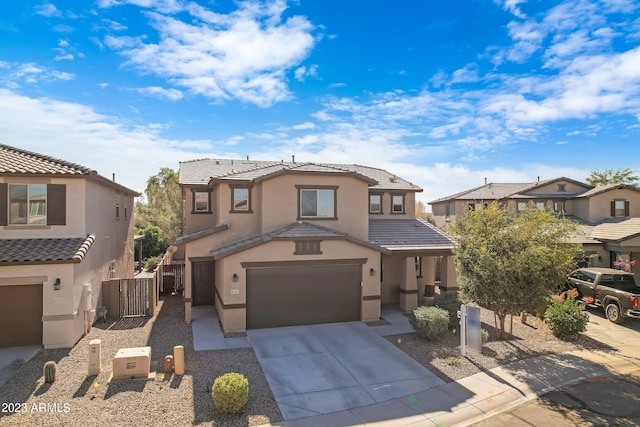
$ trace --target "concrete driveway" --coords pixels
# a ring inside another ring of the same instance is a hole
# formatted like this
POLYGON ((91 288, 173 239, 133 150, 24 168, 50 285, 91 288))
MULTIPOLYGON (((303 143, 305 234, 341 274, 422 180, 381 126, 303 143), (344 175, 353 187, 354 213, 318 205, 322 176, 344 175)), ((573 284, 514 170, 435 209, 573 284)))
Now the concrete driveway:
POLYGON ((0 385, 4 384, 12 375, 31 359, 42 349, 42 346, 37 345, 34 346, 8 347, 0 348, 0 385))
POLYGON ((246 332, 261 365, 284 419, 288 420, 334 412, 384 401, 426 390, 445 382, 418 363, 363 323, 359 322, 338 323, 252 330, 246 332))

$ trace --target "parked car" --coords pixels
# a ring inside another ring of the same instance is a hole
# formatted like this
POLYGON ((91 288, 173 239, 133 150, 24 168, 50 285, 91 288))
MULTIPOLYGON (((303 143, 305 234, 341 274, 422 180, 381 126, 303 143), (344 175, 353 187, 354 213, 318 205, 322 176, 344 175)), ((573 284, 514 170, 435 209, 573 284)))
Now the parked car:
POLYGON ((640 318, 640 310, 638 306, 640 299, 640 287, 635 284, 633 273, 607 268, 580 268, 569 275, 567 281, 567 288, 576 288, 581 299, 590 307, 599 307, 604 309, 606 317, 613 323, 622 323, 626 317, 640 318))

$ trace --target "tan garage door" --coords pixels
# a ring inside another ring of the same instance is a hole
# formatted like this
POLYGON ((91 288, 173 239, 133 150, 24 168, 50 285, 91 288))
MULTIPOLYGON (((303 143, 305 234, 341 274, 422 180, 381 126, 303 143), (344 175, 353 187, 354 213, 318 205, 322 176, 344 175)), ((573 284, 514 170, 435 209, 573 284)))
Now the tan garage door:
POLYGON ((247 269, 247 328, 251 329, 297 325, 354 321, 361 320, 361 265, 315 265, 305 266, 247 269))
POLYGON ((41 345, 43 340, 43 328, 42 321, 43 305, 42 284, 31 285, 0 286, 0 347, 6 347, 32 345, 41 345))

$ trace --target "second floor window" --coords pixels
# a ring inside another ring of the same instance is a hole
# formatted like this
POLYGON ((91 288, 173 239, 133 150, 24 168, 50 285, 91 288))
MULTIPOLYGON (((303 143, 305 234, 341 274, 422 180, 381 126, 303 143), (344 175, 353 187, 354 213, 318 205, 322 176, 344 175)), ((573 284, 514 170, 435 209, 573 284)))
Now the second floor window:
POLYGON ((545 202, 537 202, 536 204, 537 210, 543 211, 544 209, 545 211, 545 206, 546 206, 545 202))
POLYGON ((301 188, 299 191, 299 216, 302 218, 336 218, 336 208, 335 204, 336 194, 336 189, 332 188, 322 189, 301 188))
POLYGON ((233 188, 233 211, 249 211, 250 207, 249 206, 249 188, 233 188))
POLYGON ((623 200, 615 200, 611 202, 611 217, 629 217, 629 201, 623 200))
POLYGON ((209 212, 210 210, 209 201, 210 203, 210 192, 205 192, 195 191, 193 194, 193 211, 198 213, 203 212, 209 212))
POLYGON ((526 210, 527 204, 527 202, 517 202, 517 210, 518 212, 522 212, 526 210))
POLYGON ((391 213, 397 214, 401 213, 405 213, 404 200, 404 195, 393 195, 392 198, 392 209, 391 213))
POLYGON ((25 185, 21 184, 15 185, 11 184, 9 187, 9 225, 16 225, 20 224, 43 225, 47 224, 47 184, 33 184, 25 185))
POLYGON ((380 194, 373 194, 369 195, 369 213, 382 213, 382 195, 380 194))

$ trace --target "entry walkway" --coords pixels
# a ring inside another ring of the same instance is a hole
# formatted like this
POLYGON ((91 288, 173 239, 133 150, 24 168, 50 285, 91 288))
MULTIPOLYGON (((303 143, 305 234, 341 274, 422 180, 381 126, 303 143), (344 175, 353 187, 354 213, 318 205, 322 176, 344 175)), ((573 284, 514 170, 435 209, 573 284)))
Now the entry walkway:
POLYGON ((197 306, 192 308, 192 327, 194 351, 211 350, 216 350, 234 348, 242 348, 251 346, 246 336, 242 336, 225 338, 221 328, 219 318, 214 306, 197 306))

